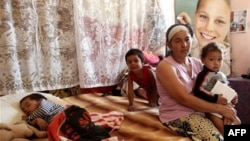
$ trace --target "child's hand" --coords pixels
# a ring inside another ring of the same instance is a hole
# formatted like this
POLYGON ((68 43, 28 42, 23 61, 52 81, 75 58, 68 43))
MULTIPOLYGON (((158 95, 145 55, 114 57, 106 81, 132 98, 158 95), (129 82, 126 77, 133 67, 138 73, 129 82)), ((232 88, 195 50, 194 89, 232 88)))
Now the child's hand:
POLYGON ((21 118, 22 120, 26 120, 27 118, 27 116, 26 115, 22 115, 21 118))
POLYGON ((133 111, 135 110, 133 105, 130 105, 128 109, 128 111, 132 112, 133 111))
POLYGON ((237 95, 232 99, 231 103, 234 105, 236 105, 238 102, 238 95, 237 95))
POLYGON ((46 131, 48 127, 48 125, 46 121, 40 118, 35 118, 32 122, 33 125, 38 125, 39 129, 43 131, 46 131))
POLYGON ((182 24, 191 24, 191 19, 189 15, 185 12, 180 13, 177 17, 177 20, 182 24))
POLYGON ((228 104, 227 99, 221 96, 223 95, 221 93, 218 97, 217 102, 219 104, 225 105, 228 104))

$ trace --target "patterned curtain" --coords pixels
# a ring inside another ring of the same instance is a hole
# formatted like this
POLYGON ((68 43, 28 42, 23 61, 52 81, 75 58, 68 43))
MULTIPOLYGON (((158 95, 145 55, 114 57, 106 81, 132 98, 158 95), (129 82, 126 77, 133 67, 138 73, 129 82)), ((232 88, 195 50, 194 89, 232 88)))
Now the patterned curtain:
POLYGON ((86 88, 115 85, 119 74, 126 66, 124 56, 126 52, 129 48, 139 48, 143 50, 152 50, 156 49, 164 44, 165 36, 165 32, 168 26, 174 23, 174 0, 168 0, 167 2, 163 0, 0 0, 0 95, 13 94, 34 91, 54 90, 68 88, 80 85, 82 88, 86 88))
POLYGON ((174 23, 174 14, 173 1, 169 1, 162 3, 164 1, 154 0, 77 0, 75 4, 75 12, 76 16, 75 23, 77 39, 78 64, 80 75, 80 86, 83 88, 106 86, 110 86, 116 84, 118 76, 122 70, 126 67, 125 58, 125 53, 131 48, 139 48, 143 50, 154 50, 163 45, 165 45, 165 32, 168 26, 174 23), (170 22, 166 22, 166 16, 162 9, 171 14, 169 18, 170 22))

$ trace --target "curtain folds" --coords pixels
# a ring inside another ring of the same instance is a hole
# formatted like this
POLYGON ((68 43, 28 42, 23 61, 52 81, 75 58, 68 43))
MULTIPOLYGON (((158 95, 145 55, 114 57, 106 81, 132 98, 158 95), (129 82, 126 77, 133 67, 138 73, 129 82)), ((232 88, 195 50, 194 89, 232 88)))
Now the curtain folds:
POLYGON ((118 76, 122 70, 126 67, 124 56, 126 52, 129 48, 139 48, 143 50, 154 50, 165 44, 165 32, 168 26, 174 23, 174 0, 170 0, 167 2, 163 0, 24 0, 2 0, 0 3, 0 95, 12 94, 33 91, 53 90, 73 87, 78 85, 82 88, 86 88, 115 85, 118 81, 118 76))

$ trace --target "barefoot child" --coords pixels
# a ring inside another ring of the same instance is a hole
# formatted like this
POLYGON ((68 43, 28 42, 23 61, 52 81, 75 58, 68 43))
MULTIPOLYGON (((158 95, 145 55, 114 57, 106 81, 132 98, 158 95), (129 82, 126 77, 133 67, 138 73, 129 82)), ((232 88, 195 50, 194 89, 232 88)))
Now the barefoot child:
POLYGON ((131 49, 126 53, 125 58, 126 62, 129 69, 128 78, 128 92, 129 106, 128 110, 130 111, 134 111, 134 99, 135 93, 140 96, 148 100, 150 106, 155 107, 153 106, 157 106, 158 102, 158 95, 156 87, 155 76, 154 78, 154 73, 149 66, 144 65, 144 58, 143 53, 141 50, 137 49, 131 49), (137 83, 139 86, 139 88, 134 91, 133 85, 133 81, 137 83))

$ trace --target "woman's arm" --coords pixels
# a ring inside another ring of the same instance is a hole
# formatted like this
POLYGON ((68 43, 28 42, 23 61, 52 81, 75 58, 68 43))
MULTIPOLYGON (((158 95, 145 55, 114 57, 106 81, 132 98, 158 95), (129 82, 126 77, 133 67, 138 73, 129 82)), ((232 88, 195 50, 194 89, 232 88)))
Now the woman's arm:
POLYGON ((179 103, 186 106, 199 111, 204 112, 212 112, 219 113, 225 117, 229 119, 233 120, 236 118, 236 114, 234 109, 229 105, 223 105, 212 103, 207 102, 187 93, 181 82, 178 78, 174 67, 173 67, 168 63, 164 61, 161 61, 158 65, 156 70, 156 74, 157 78, 172 98, 173 98, 179 103))
POLYGON ((158 95, 158 93, 156 85, 155 73, 154 70, 150 69, 149 70, 150 80, 152 84, 153 88, 153 92, 154 94, 158 95))

